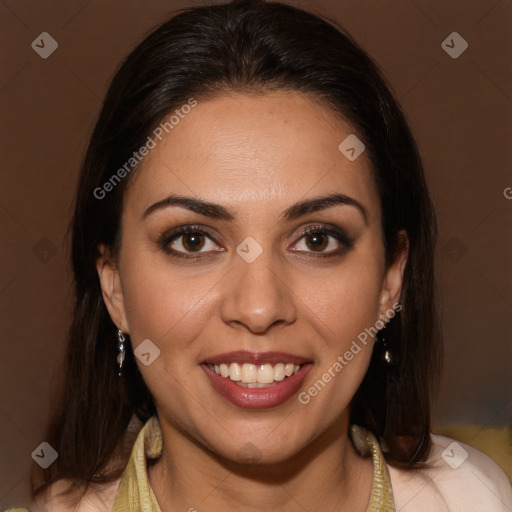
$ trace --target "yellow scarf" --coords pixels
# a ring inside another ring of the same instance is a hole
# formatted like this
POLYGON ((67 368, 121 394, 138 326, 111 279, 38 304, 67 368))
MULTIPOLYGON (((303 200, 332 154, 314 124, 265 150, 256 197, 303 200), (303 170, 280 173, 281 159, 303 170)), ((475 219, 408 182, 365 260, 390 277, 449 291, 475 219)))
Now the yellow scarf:
MULTIPOLYGON (((161 512, 154 494, 148 482, 147 469, 147 459, 159 458, 163 449, 162 435, 157 415, 148 420, 139 433, 135 443, 128 463, 123 474, 118 492, 112 508, 112 512, 161 512)), ((367 451, 372 455, 374 466, 373 482, 370 500, 366 512, 395 512, 394 500, 389 476, 386 464, 379 445, 374 435, 366 429, 353 425, 351 429, 352 438, 358 440, 358 445, 366 445, 367 451)))

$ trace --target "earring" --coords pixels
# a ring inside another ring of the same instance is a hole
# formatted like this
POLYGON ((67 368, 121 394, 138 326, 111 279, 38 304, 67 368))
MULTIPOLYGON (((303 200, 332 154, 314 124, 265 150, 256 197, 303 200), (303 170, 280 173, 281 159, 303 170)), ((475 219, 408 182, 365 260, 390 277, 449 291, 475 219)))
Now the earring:
POLYGON ((118 345, 118 353, 117 357, 118 371, 118 376, 121 376, 122 372, 122 367, 125 357, 125 348, 124 346, 125 338, 121 329, 118 329, 117 333, 118 345))
POLYGON ((378 331, 377 335, 377 339, 378 341, 381 345, 383 353, 382 357, 383 361, 387 364, 391 364, 393 359, 391 355, 391 353, 387 345, 385 333, 385 327, 378 331))

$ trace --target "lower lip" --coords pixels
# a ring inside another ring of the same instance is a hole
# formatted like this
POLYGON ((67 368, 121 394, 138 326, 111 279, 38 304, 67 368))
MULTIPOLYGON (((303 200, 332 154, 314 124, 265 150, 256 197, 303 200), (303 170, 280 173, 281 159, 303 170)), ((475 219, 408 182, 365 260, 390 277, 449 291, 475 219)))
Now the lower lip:
POLYGON ((246 409, 263 409, 276 407, 284 403, 292 397, 300 388, 307 374, 312 367, 312 363, 305 363, 297 373, 278 382, 271 386, 260 388, 251 388, 238 385, 228 377, 223 377, 218 375, 205 364, 200 365, 210 380, 214 389, 223 397, 238 407, 246 409))

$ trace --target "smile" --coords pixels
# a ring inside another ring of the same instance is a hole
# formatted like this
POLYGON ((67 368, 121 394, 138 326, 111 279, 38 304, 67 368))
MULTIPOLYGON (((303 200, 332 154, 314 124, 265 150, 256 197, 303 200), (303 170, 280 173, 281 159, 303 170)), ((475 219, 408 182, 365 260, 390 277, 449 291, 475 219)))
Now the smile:
POLYGON ((245 409, 264 409, 276 407, 285 403, 299 390, 307 374, 313 365, 312 361, 305 358, 280 352, 255 353, 246 351, 239 351, 214 356, 202 361, 200 365, 207 376, 214 390, 225 399, 238 407, 245 409))
POLYGON ((237 383, 238 385, 253 388, 272 386, 276 382, 280 382, 289 377, 297 373, 300 369, 302 365, 295 365, 292 363, 278 363, 273 365, 269 363, 258 365, 247 363, 242 364, 234 363, 227 364, 223 362, 219 365, 208 364, 208 367, 223 378, 227 378, 237 383))

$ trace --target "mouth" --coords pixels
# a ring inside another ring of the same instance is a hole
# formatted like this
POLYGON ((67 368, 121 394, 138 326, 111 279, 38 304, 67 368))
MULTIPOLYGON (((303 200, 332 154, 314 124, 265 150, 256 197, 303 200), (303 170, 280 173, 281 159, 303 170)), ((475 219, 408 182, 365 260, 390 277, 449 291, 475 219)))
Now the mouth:
POLYGON ((289 354, 277 352, 256 353, 244 351, 240 351, 217 355, 202 361, 200 365, 208 376, 213 387, 220 395, 236 406, 247 409, 259 409, 275 407, 282 404, 291 398, 299 389, 304 379, 314 363, 306 358, 289 354))
POLYGON ((208 367, 223 378, 228 378, 240 386, 254 388, 268 387, 289 377, 298 373, 302 365, 295 365, 292 363, 278 363, 274 365, 268 363, 257 365, 246 363, 241 364, 237 363, 222 363, 219 365, 208 364, 208 367))

